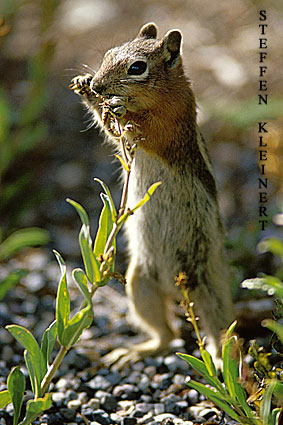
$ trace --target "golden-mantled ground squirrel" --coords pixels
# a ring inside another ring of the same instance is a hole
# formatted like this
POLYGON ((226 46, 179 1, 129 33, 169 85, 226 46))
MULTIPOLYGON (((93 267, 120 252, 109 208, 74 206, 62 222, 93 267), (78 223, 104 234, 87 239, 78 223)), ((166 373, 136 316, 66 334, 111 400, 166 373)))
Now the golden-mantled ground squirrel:
MULTIPOLYGON (((220 334, 233 320, 233 310, 226 267, 223 257, 223 229, 218 206, 216 185, 208 153, 196 122, 196 101, 190 83, 184 72, 181 55, 182 33, 177 30, 171 30, 161 39, 157 39, 157 26, 150 22, 142 27, 135 39, 106 52, 100 68, 96 73, 79 76, 73 79, 73 88, 80 95, 99 125, 103 128, 101 98, 107 99, 122 128, 129 122, 135 124, 128 136, 130 144, 136 135, 140 139, 133 163, 128 196, 128 207, 134 207, 154 182, 163 181, 161 185, 147 204, 136 212, 125 224, 130 256, 126 289, 130 305, 129 319, 135 318, 139 327, 150 335, 151 339, 143 343, 115 351, 108 356, 108 360, 115 361, 121 356, 126 360, 136 359, 156 353, 167 348, 174 335, 168 314, 168 303, 178 298, 179 290, 174 283, 174 278, 182 271, 189 277, 190 295, 194 302, 196 314, 200 316, 200 325, 208 339, 208 348, 213 356, 217 358, 220 334)), ((113 139, 111 131, 107 135, 113 139)))

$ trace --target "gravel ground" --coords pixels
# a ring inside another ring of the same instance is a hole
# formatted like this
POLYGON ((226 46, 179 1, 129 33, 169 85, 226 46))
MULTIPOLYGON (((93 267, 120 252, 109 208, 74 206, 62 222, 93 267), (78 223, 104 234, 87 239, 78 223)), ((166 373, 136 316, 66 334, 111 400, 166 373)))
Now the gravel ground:
MULTIPOLYGON (((171 351, 164 356, 149 358, 126 367, 120 371, 110 370, 104 367, 101 357, 112 349, 139 341, 141 337, 126 322, 127 303, 119 285, 115 283, 98 290, 94 299, 94 325, 84 332, 80 341, 67 355, 54 379, 50 389, 53 401, 53 406, 34 423, 39 424, 102 424, 133 425, 138 424, 165 425, 178 424, 191 425, 196 423, 219 424, 235 424, 229 419, 223 417, 221 413, 194 390, 189 388, 185 381, 194 374, 185 363, 175 355, 176 351, 184 351, 183 340, 176 340, 171 351)), ((45 328, 53 321, 56 289, 59 279, 59 268, 48 249, 30 249, 21 256, 0 267, 0 274, 3 278, 11 269, 26 268, 28 273, 19 286, 9 291, 0 303, 0 321, 2 326, 13 323, 24 326, 31 330, 39 341, 45 328)), ((0 373, 0 391, 6 388, 6 378, 12 366, 19 365, 26 375, 22 349, 9 333, 2 327, 0 331, 1 350, 0 373)), ((73 309, 82 301, 77 297, 78 293, 70 278, 70 272, 77 264, 67 264, 69 288, 73 309)), ((12 407, 8 406, 5 410, 0 411, 0 424, 12 425, 12 407)), ((198 354, 192 339, 191 345, 185 349, 198 354)), ((26 400, 31 396, 30 387, 26 393, 26 400)))

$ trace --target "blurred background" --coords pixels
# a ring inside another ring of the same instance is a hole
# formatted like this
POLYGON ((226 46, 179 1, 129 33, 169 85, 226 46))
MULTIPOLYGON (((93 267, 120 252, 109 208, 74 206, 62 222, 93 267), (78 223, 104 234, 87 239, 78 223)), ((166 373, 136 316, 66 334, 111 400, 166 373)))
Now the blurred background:
MULTIPOLYGON (((113 153, 95 127, 88 129, 89 119, 78 98, 68 87, 72 77, 84 72, 83 63, 97 69, 106 50, 135 36, 141 26, 152 20, 158 25, 160 37, 170 29, 177 28, 182 31, 184 39, 183 50, 184 64, 197 98, 199 123, 208 145, 218 182, 220 204, 227 230, 227 245, 230 261, 235 267, 235 281, 239 283, 243 278, 255 276, 258 271, 270 272, 272 265, 269 256, 256 255, 256 242, 264 236, 280 236, 280 227, 271 219, 279 211, 283 188, 282 175, 283 102, 282 77, 283 61, 282 48, 283 30, 282 23, 283 1, 222 0, 215 2, 204 0, 141 0, 137 2, 124 0, 0 0, 0 226, 3 240, 20 229, 34 227, 43 229, 43 233, 32 234, 30 245, 49 241, 44 255, 52 257, 51 248, 60 251, 64 258, 77 264, 80 260, 77 238, 80 226, 79 218, 65 199, 69 197, 83 204, 90 216, 94 233, 102 204, 99 197, 100 187, 92 179, 98 177, 108 184, 118 204, 120 195, 119 166, 113 159, 113 153), (258 148, 257 123, 261 119, 269 122, 267 171, 268 175, 268 209, 270 224, 265 232, 260 232, 258 225, 258 148), (262 8, 267 10, 268 68, 267 74, 269 102, 268 106, 258 106, 259 54, 259 12, 262 8)), ((124 241, 119 237, 118 270, 124 273, 126 265, 124 241)), ((6 253, 2 254, 2 275, 13 252, 6 247, 6 253)), ((25 266, 35 251, 27 251, 22 261, 25 266)))

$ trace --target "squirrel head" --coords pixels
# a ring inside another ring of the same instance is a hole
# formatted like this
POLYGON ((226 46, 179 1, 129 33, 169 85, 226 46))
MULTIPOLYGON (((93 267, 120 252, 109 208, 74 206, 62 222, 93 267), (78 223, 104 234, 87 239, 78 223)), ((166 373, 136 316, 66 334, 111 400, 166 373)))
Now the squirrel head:
POLYGON ((178 84, 180 77, 184 76, 181 54, 182 35, 179 30, 172 30, 166 33, 162 39, 157 39, 157 26, 153 23, 148 23, 143 26, 134 39, 120 46, 111 49, 107 51, 103 59, 100 68, 94 76, 91 85, 92 90, 103 96, 118 96, 127 98, 127 109, 131 112, 154 109, 159 108, 167 95, 172 97, 180 85, 180 91, 184 89, 184 84, 178 84))

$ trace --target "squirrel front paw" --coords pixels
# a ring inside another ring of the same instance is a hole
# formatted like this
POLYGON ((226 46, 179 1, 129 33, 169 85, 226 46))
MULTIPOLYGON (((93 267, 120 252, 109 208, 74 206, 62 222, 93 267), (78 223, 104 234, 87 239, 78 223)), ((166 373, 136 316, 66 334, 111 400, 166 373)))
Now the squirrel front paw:
POLYGON ((90 96, 88 95, 93 95, 95 94, 91 88, 90 85, 93 78, 93 75, 89 74, 85 74, 83 75, 79 75, 75 77, 71 80, 71 85, 70 83, 69 88, 75 92, 76 94, 90 96))

